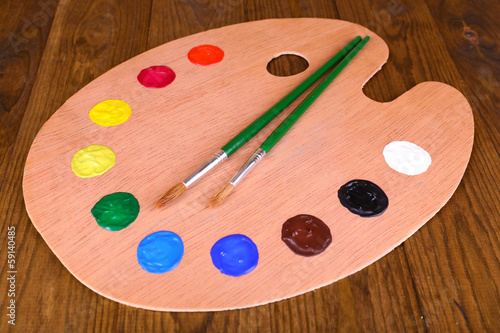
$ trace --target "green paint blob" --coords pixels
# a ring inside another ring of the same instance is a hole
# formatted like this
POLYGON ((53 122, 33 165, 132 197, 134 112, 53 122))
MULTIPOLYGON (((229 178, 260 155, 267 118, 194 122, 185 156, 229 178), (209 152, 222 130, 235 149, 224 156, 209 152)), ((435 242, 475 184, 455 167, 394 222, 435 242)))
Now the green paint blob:
POLYGON ((117 192, 105 196, 98 201, 91 210, 91 212, 99 225, 103 228, 110 231, 118 231, 125 228, 135 221, 139 213, 140 208, 139 203, 135 197, 132 194, 124 192, 117 192))

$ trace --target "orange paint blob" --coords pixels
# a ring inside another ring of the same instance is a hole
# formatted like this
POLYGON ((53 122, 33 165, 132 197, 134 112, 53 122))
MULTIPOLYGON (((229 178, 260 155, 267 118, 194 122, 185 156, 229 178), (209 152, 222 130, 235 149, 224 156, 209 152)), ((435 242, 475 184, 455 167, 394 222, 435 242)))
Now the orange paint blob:
POLYGON ((218 47, 211 45, 201 45, 191 49, 188 54, 188 59, 193 63, 197 65, 205 66, 217 63, 223 60, 224 55, 224 51, 218 47))

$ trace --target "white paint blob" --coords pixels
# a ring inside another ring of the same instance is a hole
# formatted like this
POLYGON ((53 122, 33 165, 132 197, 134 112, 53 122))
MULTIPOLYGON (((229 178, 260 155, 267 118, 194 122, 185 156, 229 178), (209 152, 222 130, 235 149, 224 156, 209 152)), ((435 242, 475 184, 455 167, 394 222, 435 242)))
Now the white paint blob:
POLYGON ((394 141, 385 146, 383 153, 385 160, 390 167, 398 172, 411 176, 420 174, 426 171, 431 164, 432 161, 429 153, 417 145, 407 141, 394 141))

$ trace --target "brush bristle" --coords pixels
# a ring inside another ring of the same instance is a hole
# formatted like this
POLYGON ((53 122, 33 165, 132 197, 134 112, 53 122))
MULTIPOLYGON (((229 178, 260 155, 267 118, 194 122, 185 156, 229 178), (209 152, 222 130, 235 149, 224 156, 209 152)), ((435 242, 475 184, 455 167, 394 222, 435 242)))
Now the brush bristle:
POLYGON ((234 188, 234 184, 229 183, 211 199, 210 206, 211 207, 213 208, 219 206, 229 195, 234 188))
POLYGON ((185 184, 181 183, 179 183, 166 192, 158 202, 157 204, 157 208, 161 208, 167 204, 168 202, 173 200, 177 198, 183 194, 186 190, 187 188, 185 184))

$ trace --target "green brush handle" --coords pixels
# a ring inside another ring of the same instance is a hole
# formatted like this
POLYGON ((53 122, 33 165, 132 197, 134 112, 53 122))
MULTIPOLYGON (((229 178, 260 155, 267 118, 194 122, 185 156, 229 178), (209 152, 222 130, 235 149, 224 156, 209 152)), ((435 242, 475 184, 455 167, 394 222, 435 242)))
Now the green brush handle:
POLYGON ((267 154, 304 113, 308 108, 319 96, 336 77, 356 55, 371 38, 367 36, 335 67, 330 74, 327 75, 315 88, 288 116, 271 134, 263 143, 259 148, 263 149, 267 154))
POLYGON ((335 64, 355 47, 362 38, 358 36, 317 70, 283 98, 238 134, 225 145, 222 149, 228 157, 231 155, 247 142, 268 124, 316 81, 322 76, 335 64))

